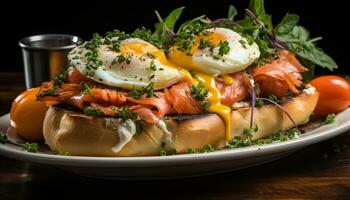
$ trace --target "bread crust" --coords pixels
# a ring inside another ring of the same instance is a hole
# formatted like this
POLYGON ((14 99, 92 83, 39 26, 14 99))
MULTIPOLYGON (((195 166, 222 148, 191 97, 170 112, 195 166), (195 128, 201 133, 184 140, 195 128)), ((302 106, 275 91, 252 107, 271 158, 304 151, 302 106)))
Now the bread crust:
MULTIPOLYGON (((159 155, 160 150, 166 136, 164 129, 157 125, 153 125, 144 123, 142 133, 134 135, 131 140, 118 152, 113 152, 112 149, 119 141, 119 137, 115 129, 110 126, 111 118, 99 117, 91 117, 72 111, 56 107, 50 107, 45 117, 43 128, 44 137, 46 142, 53 151, 60 152, 67 152, 71 155, 90 156, 146 156, 159 155)), ((167 144, 167 150, 179 153, 185 153, 191 148, 200 149, 209 144, 216 148, 224 147, 226 143, 225 138, 225 125, 222 119, 216 114, 211 113, 198 116, 192 116, 187 119, 170 118, 164 120, 167 128, 172 134, 172 144, 167 144)), ((255 140, 266 137, 279 130, 286 130, 292 128, 293 124, 286 115, 275 105, 269 104, 255 109, 254 114, 254 122, 259 128, 257 132, 253 134, 252 140, 255 140)), ((282 105, 292 117, 297 125, 307 123, 311 114, 316 106, 319 94, 316 92, 312 94, 304 93, 285 102, 282 105)), ((243 137, 243 129, 249 127, 251 107, 245 107, 232 111, 231 115, 232 121, 232 136, 239 136, 243 137)))

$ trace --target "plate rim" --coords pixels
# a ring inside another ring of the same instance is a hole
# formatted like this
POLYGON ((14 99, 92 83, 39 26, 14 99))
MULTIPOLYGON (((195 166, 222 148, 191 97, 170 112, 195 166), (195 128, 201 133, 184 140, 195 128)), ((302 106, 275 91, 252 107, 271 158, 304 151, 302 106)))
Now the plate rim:
MULTIPOLYGON (((233 149, 228 149, 216 151, 208 153, 194 154, 184 154, 164 156, 124 157, 104 157, 82 156, 68 156, 40 153, 31 153, 13 148, 11 148, 11 144, 0 145, 0 155, 20 160, 45 164, 62 166, 97 167, 148 167, 157 166, 180 165, 221 161, 246 158, 244 157, 259 156, 297 149, 334 137, 350 129, 350 119, 340 123, 336 119, 336 122, 328 125, 324 125, 309 132, 297 138, 291 140, 269 144, 252 146, 233 149)), ((10 124, 9 113, 0 117, 0 124, 5 123, 10 124)), ((350 107, 337 115, 337 119, 342 115, 350 115, 350 107)))

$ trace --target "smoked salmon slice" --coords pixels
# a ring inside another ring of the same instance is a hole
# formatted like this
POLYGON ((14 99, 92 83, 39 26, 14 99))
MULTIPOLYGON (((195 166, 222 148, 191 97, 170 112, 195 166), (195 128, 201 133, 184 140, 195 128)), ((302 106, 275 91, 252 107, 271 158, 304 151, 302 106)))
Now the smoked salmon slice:
POLYGON ((300 93, 297 87, 300 87, 302 84, 302 77, 301 73, 308 70, 301 65, 297 59, 294 54, 286 50, 283 50, 278 52, 279 59, 271 60, 271 63, 261 66, 257 67, 253 72, 253 77, 255 81, 259 86, 261 95, 267 97, 271 95, 274 95, 279 98, 286 96, 288 91, 290 91, 296 94, 300 93))
POLYGON ((172 107, 173 107, 177 114, 199 114, 203 112, 204 111, 202 106, 200 105, 198 101, 193 98, 190 93, 190 88, 184 81, 173 86, 169 89, 165 89, 165 92, 164 92, 166 100, 171 103, 172 107))
POLYGON ((249 94, 244 79, 244 73, 236 73, 229 75, 233 78, 234 82, 230 85, 225 85, 224 81, 218 80, 216 81, 216 85, 221 95, 221 103, 230 107, 233 103, 241 101, 247 98, 249 94))

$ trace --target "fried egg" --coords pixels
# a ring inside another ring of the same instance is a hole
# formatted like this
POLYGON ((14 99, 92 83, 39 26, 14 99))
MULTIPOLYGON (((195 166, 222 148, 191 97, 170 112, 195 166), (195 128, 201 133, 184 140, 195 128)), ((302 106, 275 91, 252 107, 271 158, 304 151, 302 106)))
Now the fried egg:
POLYGON ((113 51, 112 46, 110 45, 102 44, 97 47, 98 60, 102 62, 102 65, 95 70, 93 74, 88 73, 89 69, 88 65, 89 61, 87 56, 89 51, 82 45, 77 47, 71 51, 68 57, 73 66, 89 78, 95 81, 109 86, 127 89, 141 89, 152 83, 156 90, 168 87, 178 82, 183 78, 183 74, 178 70, 174 64, 168 62, 164 53, 153 45, 143 40, 136 38, 129 38, 120 42, 120 52, 113 51))
POLYGON ((216 76, 237 72, 243 70, 254 62, 260 55, 259 47, 255 42, 249 43, 246 39, 236 32, 230 29, 224 28, 212 28, 204 31, 199 35, 196 36, 195 41, 192 47, 189 51, 181 51, 175 46, 170 49, 169 58, 174 63, 185 68, 216 76), (220 43, 225 41, 228 43, 229 51, 223 55, 219 55, 220 43), (201 48, 200 44, 201 40, 204 41, 210 42, 214 48, 201 48))

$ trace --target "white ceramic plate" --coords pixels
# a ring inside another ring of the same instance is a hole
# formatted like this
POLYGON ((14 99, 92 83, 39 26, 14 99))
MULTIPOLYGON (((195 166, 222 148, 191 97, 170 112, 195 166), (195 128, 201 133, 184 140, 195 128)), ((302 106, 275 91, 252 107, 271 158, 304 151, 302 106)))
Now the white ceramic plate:
MULTIPOLYGON (((301 135, 299 138, 293 139, 288 141, 259 146, 255 146, 233 149, 222 150, 210 153, 196 154, 177 155, 161 157, 160 156, 144 157, 96 157, 66 156, 56 155, 45 153, 30 153, 22 151, 20 147, 10 144, 0 145, 0 154, 10 158, 26 161, 51 165, 85 176, 96 177, 108 179, 155 179, 174 178, 196 176, 226 172, 244 168, 272 161, 287 155, 301 148, 330 138, 338 135, 350 129, 350 108, 337 116, 335 123, 323 126, 301 135)), ((9 118, 9 114, 0 117, 0 130, 5 132, 10 125, 9 118)))

